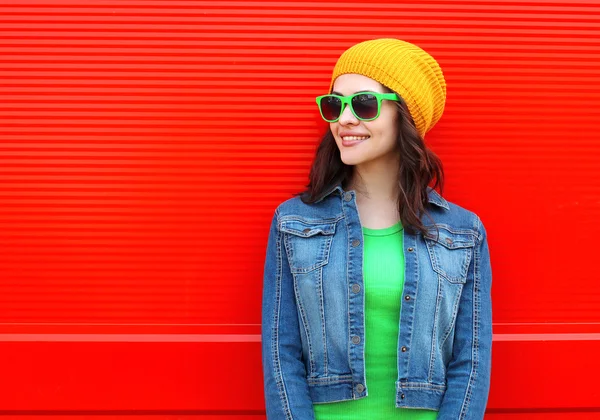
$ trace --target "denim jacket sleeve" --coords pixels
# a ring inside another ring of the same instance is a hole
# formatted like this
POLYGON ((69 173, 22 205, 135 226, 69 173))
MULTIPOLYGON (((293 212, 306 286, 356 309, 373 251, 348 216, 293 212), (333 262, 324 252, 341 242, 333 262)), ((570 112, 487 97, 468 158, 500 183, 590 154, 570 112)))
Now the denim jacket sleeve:
POLYGON ((477 219, 479 235, 474 251, 474 258, 473 269, 469 274, 460 299, 456 323, 452 358, 447 369, 447 389, 438 414, 437 420, 483 420, 489 392, 491 367, 492 327, 491 288, 492 276, 486 230, 478 217, 477 219))
POLYGON ((283 248, 283 236, 277 227, 278 212, 276 211, 271 224, 265 260, 262 305, 262 359, 266 411, 268 420, 315 420, 313 406, 309 393, 305 367, 302 358, 302 349, 299 322, 296 309, 293 280, 286 254, 283 248))

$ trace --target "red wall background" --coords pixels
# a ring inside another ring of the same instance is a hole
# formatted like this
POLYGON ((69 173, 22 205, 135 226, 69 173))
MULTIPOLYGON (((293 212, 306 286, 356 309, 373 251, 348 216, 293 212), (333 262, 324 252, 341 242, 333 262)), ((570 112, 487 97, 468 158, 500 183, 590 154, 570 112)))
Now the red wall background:
POLYGON ((486 419, 600 419, 600 362, 600 277, 596 268, 600 209, 600 1, 441 0, 398 2, 215 1, 15 0, 0 4, 0 373, 0 414, 21 419, 67 415, 139 418, 264 419, 264 406, 260 360, 260 306, 263 262, 269 223, 276 205, 304 186, 317 139, 324 129, 313 99, 328 88, 330 72, 341 51, 368 37, 397 37, 419 44, 440 61, 448 83, 448 104, 441 122, 427 136, 428 144, 442 157, 447 175, 446 198, 479 213, 488 231, 493 266, 494 338, 492 386, 486 419))

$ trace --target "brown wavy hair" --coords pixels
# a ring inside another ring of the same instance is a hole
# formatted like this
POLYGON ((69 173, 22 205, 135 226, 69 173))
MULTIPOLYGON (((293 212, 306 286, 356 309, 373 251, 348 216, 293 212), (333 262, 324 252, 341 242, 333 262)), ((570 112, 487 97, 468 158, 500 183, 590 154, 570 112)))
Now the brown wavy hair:
MULTIPOLYGON (((399 114, 398 122, 399 126, 397 144, 401 156, 398 177, 399 192, 398 209, 403 227, 413 234, 417 232, 427 235, 428 231, 422 221, 420 215, 426 215, 431 219, 427 210, 428 204, 427 187, 438 188, 441 194, 443 192, 444 174, 442 162, 436 154, 427 147, 422 137, 418 132, 405 102, 401 100, 396 102, 399 114)), ((325 194, 340 183, 344 186, 349 182, 353 173, 353 167, 342 162, 340 154, 333 135, 329 129, 322 138, 316 152, 309 176, 309 183, 304 191, 298 194, 304 203, 311 204, 323 198, 325 194)), ((397 93, 386 87, 387 92, 397 93)))

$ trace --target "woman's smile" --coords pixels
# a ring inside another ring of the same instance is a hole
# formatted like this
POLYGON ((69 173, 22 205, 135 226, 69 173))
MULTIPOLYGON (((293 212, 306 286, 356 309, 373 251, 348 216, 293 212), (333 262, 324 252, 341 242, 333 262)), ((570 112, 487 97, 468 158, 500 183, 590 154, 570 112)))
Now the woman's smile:
POLYGON ((354 137, 348 138, 348 137, 342 139, 342 146, 347 147, 351 147, 359 144, 368 139, 368 137, 366 138, 360 138, 354 137))
POLYGON ((368 140, 371 136, 367 134, 352 133, 346 132, 342 132, 338 134, 342 141, 342 146, 347 147, 351 147, 363 142, 363 141, 368 140))

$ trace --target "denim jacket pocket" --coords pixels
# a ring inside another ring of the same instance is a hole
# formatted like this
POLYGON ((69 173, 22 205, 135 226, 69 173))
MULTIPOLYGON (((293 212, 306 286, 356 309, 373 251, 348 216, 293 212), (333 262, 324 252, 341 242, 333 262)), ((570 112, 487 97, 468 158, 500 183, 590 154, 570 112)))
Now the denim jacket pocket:
POLYGON ((336 222, 312 221, 305 219, 289 219, 281 221, 280 231, 284 233, 284 240, 291 272, 295 274, 308 273, 327 264, 332 240, 335 232, 336 222))
POLYGON ((428 234, 425 238, 433 270, 440 275, 452 283, 466 283, 468 270, 471 260, 475 243, 474 234, 467 232, 456 232, 443 228, 439 228, 439 236, 437 232, 428 234))

